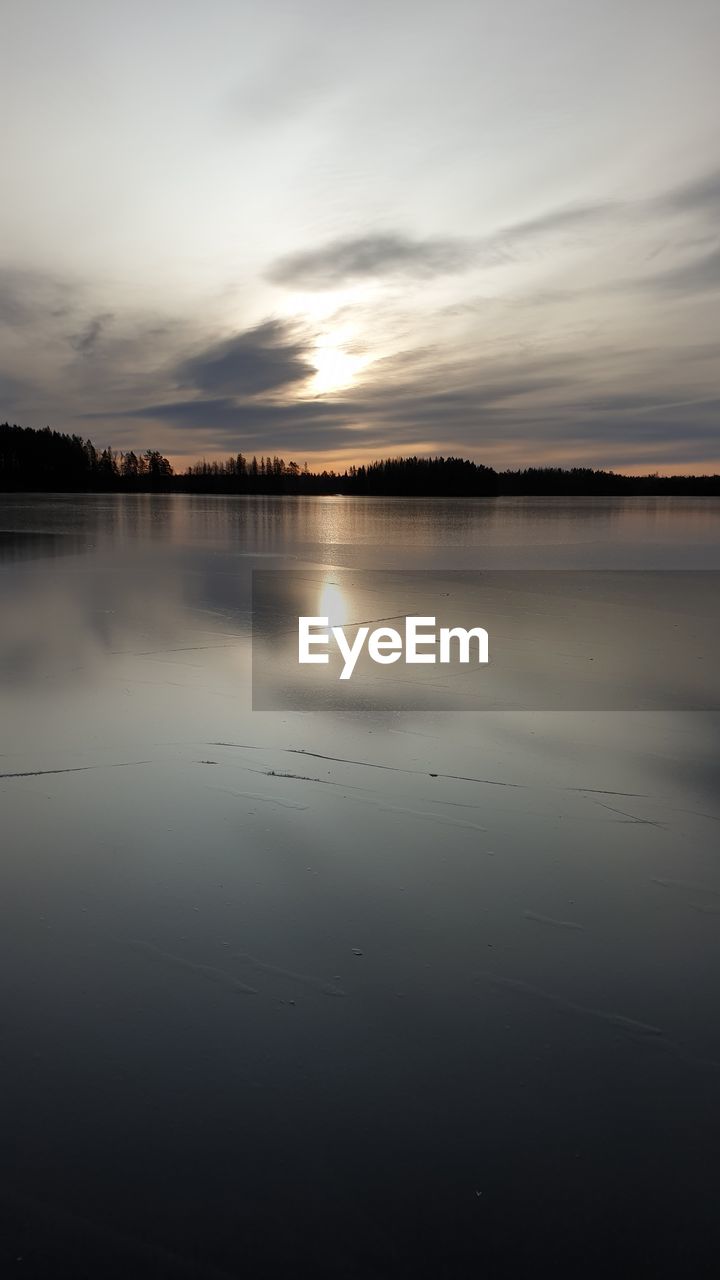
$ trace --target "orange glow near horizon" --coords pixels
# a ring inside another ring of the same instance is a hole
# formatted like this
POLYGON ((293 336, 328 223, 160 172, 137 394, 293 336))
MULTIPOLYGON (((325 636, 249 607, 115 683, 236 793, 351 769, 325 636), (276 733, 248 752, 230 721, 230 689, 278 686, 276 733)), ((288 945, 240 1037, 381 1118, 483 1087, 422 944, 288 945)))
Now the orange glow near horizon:
MULTIPOLYGON (((467 456, 477 463, 493 467, 498 471, 523 469, 527 467, 583 467, 633 476, 656 474, 660 476, 683 475, 720 475, 720 458, 699 460, 688 463, 649 461, 645 465, 601 462, 595 457, 556 452, 533 455, 526 447, 511 451, 504 447, 489 448, 478 454, 461 446, 423 442, 394 448, 390 445, 358 454, 355 450, 319 453, 268 448, 257 451, 257 457, 278 454, 287 461, 294 460, 303 468, 306 461, 311 471, 333 471, 339 474, 354 466, 367 465, 375 461, 400 456, 467 456)), ((167 455, 176 473, 183 473, 189 466, 202 462, 222 462, 242 451, 251 460, 253 451, 210 450, 192 455, 167 455)))

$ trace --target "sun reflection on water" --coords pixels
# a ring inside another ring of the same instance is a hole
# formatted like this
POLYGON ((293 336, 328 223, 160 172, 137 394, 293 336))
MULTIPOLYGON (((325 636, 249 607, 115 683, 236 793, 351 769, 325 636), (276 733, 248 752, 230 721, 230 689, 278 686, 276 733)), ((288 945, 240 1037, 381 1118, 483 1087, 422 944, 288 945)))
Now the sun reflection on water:
POLYGON ((324 580, 319 593, 318 616, 328 617, 329 626, 343 626, 347 623, 349 615, 346 594, 335 580, 324 580))

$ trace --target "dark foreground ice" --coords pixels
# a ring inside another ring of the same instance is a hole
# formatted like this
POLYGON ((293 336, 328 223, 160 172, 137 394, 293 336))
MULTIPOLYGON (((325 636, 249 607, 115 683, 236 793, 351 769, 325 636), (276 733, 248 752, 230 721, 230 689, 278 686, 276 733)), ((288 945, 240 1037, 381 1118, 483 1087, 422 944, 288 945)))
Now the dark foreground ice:
POLYGON ((480 502, 25 496, 0 499, 0 1097, 0 1274, 40 1277, 453 1277, 554 1275, 716 1275, 720 1238, 716 1174, 720 1112, 719 715, 675 712, 397 712, 369 687, 350 710, 252 712, 250 698, 250 569, 720 568, 720 505, 713 500, 480 502))

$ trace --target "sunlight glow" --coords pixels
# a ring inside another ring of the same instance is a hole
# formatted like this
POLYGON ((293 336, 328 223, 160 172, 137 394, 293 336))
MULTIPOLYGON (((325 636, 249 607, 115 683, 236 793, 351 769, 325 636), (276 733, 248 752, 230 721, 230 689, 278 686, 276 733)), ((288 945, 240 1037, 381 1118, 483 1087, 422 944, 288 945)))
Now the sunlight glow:
POLYGON ((290 318, 315 331, 315 344, 308 356, 316 371, 307 384, 304 393, 311 397, 332 393, 350 386, 361 370, 371 362, 371 356, 358 350, 359 333, 357 322, 350 320, 350 309, 362 303, 366 305, 374 287, 364 284, 340 290, 291 294, 286 299, 282 311, 290 318))
POLYGON ((349 353, 334 339, 334 335, 330 335, 321 340, 310 357, 317 371, 308 384, 308 392, 313 395, 321 395, 345 388, 350 385, 359 371, 367 361, 358 355, 349 353))
POLYGON ((328 617, 330 627, 346 625, 348 618, 348 607, 345 594, 336 582, 328 580, 324 582, 320 590, 318 606, 318 616, 328 617))

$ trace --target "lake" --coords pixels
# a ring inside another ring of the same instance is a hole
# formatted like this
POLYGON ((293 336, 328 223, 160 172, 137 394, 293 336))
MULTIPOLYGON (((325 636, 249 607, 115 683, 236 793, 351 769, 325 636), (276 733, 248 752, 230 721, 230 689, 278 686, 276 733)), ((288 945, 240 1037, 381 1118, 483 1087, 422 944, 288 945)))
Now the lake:
MULTIPOLYGON (((251 572, 262 568, 333 574, 559 570, 720 571, 720 501, 713 499, 320 499, 25 494, 0 496, 0 884, 3 1273, 40 1277, 450 1277, 556 1275, 716 1274, 720 1057, 719 713, 701 710, 637 710, 632 698, 611 710, 440 710, 421 702, 399 708, 366 682, 349 705, 252 710, 251 572)), ((701 648, 691 654, 694 695, 713 686, 715 662, 701 648)), ((710 573, 707 608, 718 605, 710 573)))

